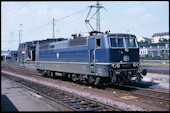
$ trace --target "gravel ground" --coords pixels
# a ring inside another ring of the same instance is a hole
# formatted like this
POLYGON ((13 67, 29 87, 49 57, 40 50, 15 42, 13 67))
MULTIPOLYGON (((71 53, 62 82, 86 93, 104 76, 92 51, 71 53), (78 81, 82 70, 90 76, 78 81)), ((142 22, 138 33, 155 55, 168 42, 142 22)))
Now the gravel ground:
MULTIPOLYGON (((112 105, 116 105, 122 108, 132 111, 148 111, 148 110, 138 107, 139 106, 124 104, 126 103, 116 101, 109 98, 102 97, 98 95, 95 95, 91 93, 89 93, 85 91, 83 92, 84 91, 75 90, 77 89, 72 89, 68 87, 61 84, 57 85, 57 83, 55 84, 51 82, 47 81, 41 81, 34 78, 28 77, 21 75, 5 71, 1 70, 1 72, 6 73, 11 75, 20 77, 26 79, 34 81, 40 83, 50 86, 55 87, 59 89, 60 89, 73 93, 87 97, 93 99, 104 102, 105 103, 111 104, 112 105)), ((91 88, 90 86, 89 88, 91 88)))
POLYGON ((145 82, 149 82, 153 85, 150 86, 150 88, 161 89, 165 90, 169 90, 169 83, 170 85, 169 80, 170 82, 169 76, 161 74, 149 73, 145 76, 143 76, 145 77, 141 80, 145 82))

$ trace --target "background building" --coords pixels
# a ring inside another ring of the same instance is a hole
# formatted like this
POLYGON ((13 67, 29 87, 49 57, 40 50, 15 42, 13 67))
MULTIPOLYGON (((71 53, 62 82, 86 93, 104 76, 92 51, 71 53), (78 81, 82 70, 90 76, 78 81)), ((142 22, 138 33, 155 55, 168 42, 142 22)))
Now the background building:
POLYGON ((169 42, 164 42, 166 43, 158 43, 144 44, 139 44, 139 51, 140 57, 150 58, 154 59, 155 58, 161 59, 159 58, 168 59, 169 59, 169 42))
POLYGON ((164 32, 162 33, 157 33, 153 34, 152 39, 153 37, 153 43, 159 43, 161 41, 165 41, 163 40, 168 41, 169 41, 169 32, 164 32))
POLYGON ((147 43, 152 43, 152 39, 150 38, 144 37, 142 37, 138 39, 138 43, 142 43, 140 44, 147 43))
POLYGON ((52 38, 49 38, 45 40, 39 40, 33 41, 22 43, 19 45, 18 52, 18 60, 19 62, 28 61, 35 61, 35 53, 36 45, 47 44, 53 42, 61 41, 62 40, 66 40, 63 38, 54 38, 56 39, 52 38))
POLYGON ((16 60, 17 58, 17 51, 13 51, 7 50, 9 51, 3 51, 2 49, 1 54, 1 60, 4 60, 5 57, 5 59, 9 59, 16 60))

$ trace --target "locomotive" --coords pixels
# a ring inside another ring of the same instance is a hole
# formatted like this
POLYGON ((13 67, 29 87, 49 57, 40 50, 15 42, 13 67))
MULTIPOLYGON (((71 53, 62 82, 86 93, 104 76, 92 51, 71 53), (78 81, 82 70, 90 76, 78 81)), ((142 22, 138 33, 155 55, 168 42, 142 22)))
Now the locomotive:
POLYGON ((51 77, 58 76, 66 77, 74 81, 78 81, 82 83, 87 83, 95 85, 103 84, 107 85, 108 84, 121 84, 128 83, 132 81, 139 82, 147 73, 146 69, 139 71, 140 64, 139 53, 139 48, 137 43, 136 36, 132 34, 118 33, 108 33, 110 32, 100 33, 90 32, 90 35, 85 37, 82 36, 72 35, 75 38, 71 39, 64 39, 56 42, 52 42, 48 44, 40 45, 36 45, 36 67, 39 72, 51 77))

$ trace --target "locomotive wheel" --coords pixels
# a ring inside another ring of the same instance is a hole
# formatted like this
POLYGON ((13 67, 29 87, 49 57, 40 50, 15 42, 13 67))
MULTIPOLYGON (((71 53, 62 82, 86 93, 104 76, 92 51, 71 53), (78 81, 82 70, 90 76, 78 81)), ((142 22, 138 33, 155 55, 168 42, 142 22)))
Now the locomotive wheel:
POLYGON ((91 76, 88 78, 88 81, 91 85, 94 81, 94 78, 95 77, 91 76))
POLYGON ((43 71, 42 73, 42 77, 47 77, 47 75, 46 71, 43 71))
POLYGON ((124 85, 125 84, 127 83, 127 77, 123 77, 122 80, 124 85))
POLYGON ((115 85, 119 85, 121 82, 121 78, 119 77, 117 77, 115 82, 114 83, 115 85))
POLYGON ((99 85, 101 82, 101 78, 99 77, 97 77, 94 83, 94 85, 99 85))
POLYGON ((135 81, 137 84, 140 80, 141 81, 140 77, 138 76, 135 77, 135 81))
POLYGON ((81 75, 80 73, 79 78, 80 83, 86 83, 86 76, 82 74, 81 75))
POLYGON ((42 76, 45 77, 50 77, 50 72, 46 70, 44 72, 43 70, 42 76))
POLYGON ((76 74, 72 74, 72 79, 75 83, 76 79, 76 74))
POLYGON ((47 70, 46 73, 46 77, 51 77, 51 72, 47 70))
POLYGON ((54 78, 55 74, 55 72, 50 72, 51 79, 52 78, 54 78))
POLYGON ((114 83, 118 80, 117 79, 116 75, 113 75, 111 78, 111 82, 114 83))
POLYGON ((131 81, 131 76, 129 74, 126 78, 126 83, 130 83, 131 81))
POLYGON ((86 75, 82 75, 83 80, 81 81, 85 84, 86 84, 88 79, 88 76, 86 75))
POLYGON ((79 79, 79 75, 75 74, 75 78, 77 82, 78 81, 81 79, 79 79))

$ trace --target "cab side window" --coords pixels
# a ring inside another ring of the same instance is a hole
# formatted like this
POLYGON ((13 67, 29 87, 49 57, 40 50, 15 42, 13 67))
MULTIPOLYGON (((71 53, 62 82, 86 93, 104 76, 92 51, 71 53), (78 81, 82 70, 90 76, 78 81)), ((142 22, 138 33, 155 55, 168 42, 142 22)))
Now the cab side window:
POLYGON ((96 49, 102 48, 101 47, 101 38, 97 38, 96 41, 96 49))

